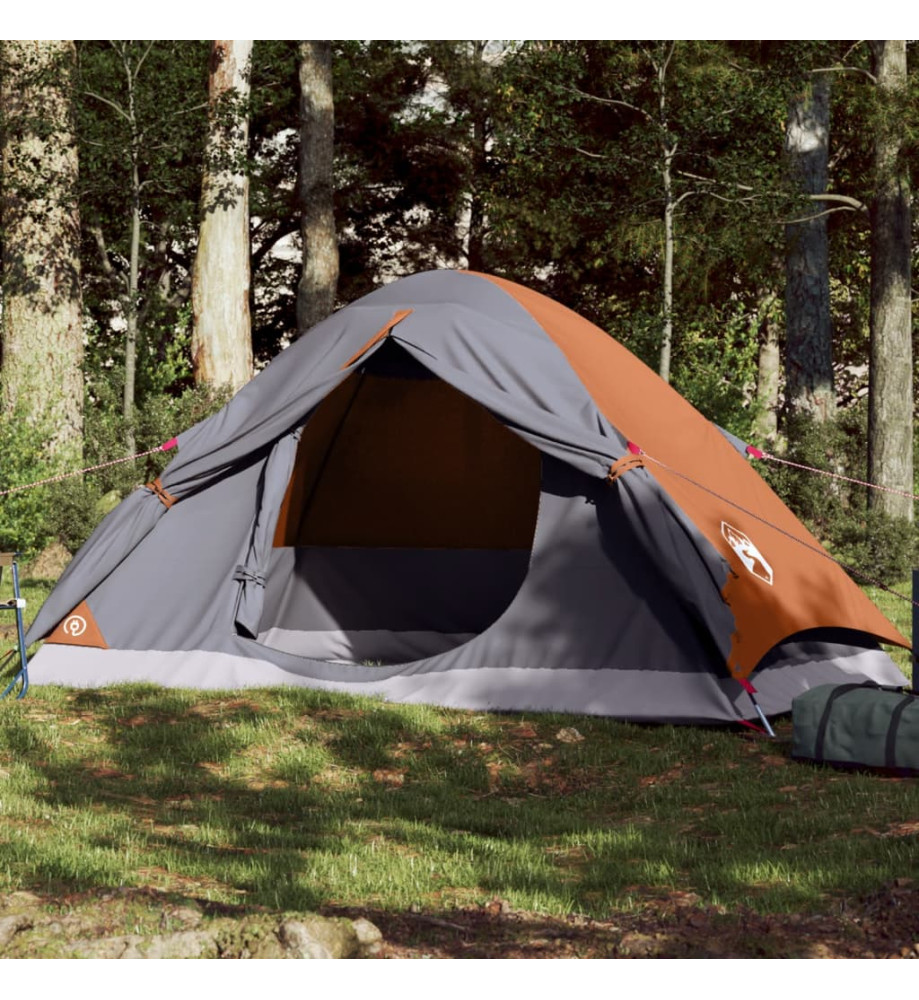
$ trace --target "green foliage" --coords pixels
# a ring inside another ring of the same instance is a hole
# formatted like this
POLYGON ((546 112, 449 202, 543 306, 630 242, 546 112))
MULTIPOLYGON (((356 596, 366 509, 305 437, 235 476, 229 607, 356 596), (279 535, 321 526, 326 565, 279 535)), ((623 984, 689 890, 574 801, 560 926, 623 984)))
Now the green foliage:
MULTIPOLYGON (((470 118, 494 90, 472 80, 467 57, 473 42, 436 43, 379 41, 334 41, 335 149, 334 188, 340 260, 339 302, 346 303, 366 294, 387 277, 454 263, 460 253, 457 222, 474 173, 467 150, 470 118)), ((250 141, 251 211, 258 221, 253 230, 254 350, 263 361, 275 353, 280 341, 295 330, 295 295, 300 266, 295 253, 272 254, 281 241, 296 248, 300 237, 297 195, 299 124, 296 42, 256 42, 253 59, 250 141)))
POLYGON ((889 516, 875 508, 860 512, 851 511, 839 517, 833 527, 835 537, 831 538, 830 550, 847 566, 856 571, 851 574, 860 584, 874 580, 889 586, 906 577, 919 559, 919 548, 912 526, 889 516))
MULTIPOLYGON (((207 42, 80 41, 75 89, 80 162, 83 304, 90 332, 85 369, 92 375, 124 363, 124 326, 129 310, 137 310, 140 350, 164 362, 163 333, 187 325, 187 307, 197 227, 207 121, 207 42), (132 223, 136 199, 140 225, 136 298, 131 294, 132 223)), ((157 386, 138 381, 138 400, 145 390, 156 391, 157 386)))
MULTIPOLYGON (((677 199, 673 382, 707 417, 746 438, 752 420, 757 324, 750 319, 765 296, 781 299, 783 226, 792 202, 783 176, 782 149, 788 100, 814 67, 846 67, 833 74, 831 191, 870 200, 875 132, 882 127, 902 129, 911 162, 919 149, 915 72, 910 72, 911 93, 883 99, 865 74, 871 66, 867 43, 677 41, 662 78, 659 71, 670 43, 629 41, 458 42, 335 41, 336 211, 341 250, 340 302, 352 301, 394 274, 456 263, 467 249, 483 268, 536 287, 587 316, 656 368, 661 326, 662 234, 661 147, 673 146, 673 197, 677 199), (461 223, 468 215, 476 220, 478 245, 463 247, 461 223)), ((136 433, 139 447, 154 444, 197 417, 199 396, 185 394, 190 384, 188 297, 206 139, 207 42, 79 42, 74 87, 80 158, 83 302, 86 319, 87 463, 119 456, 124 428, 119 419, 133 191, 139 184, 141 225, 136 433)), ((254 48, 251 104, 230 100, 220 112, 228 121, 249 111, 254 337, 257 357, 267 361, 294 327, 297 254, 272 255, 279 243, 297 241, 298 43, 266 40, 254 48)), ((852 404, 865 388, 870 265, 865 214, 835 207, 829 216, 834 343, 840 401, 852 404)), ((769 473, 822 538, 857 565, 882 564, 893 574, 909 548, 885 542, 889 528, 867 513, 861 493, 781 471, 769 473)), ((30 492, 1 500, 10 544, 33 548, 49 530, 75 545, 93 523, 98 495, 123 494, 156 470, 120 467, 59 489, 52 529, 43 512, 50 505, 30 492)), ((2 428, 4 486, 47 474, 42 436, 17 419, 2 428)), ((795 453, 863 475, 863 438, 844 448, 789 429, 795 453)), ((836 432, 855 442, 846 414, 836 432)))
MULTIPOLYGON (((162 395, 177 396, 193 385, 190 351, 192 318, 190 305, 186 303, 170 315, 163 313, 150 317, 139 333, 136 362, 136 394, 142 408, 146 399, 162 395)), ((120 332, 112 329, 104 330, 95 324, 90 329, 84 354, 84 377, 90 406, 101 400, 104 408, 114 406, 122 391, 124 375, 124 343, 120 332)))
POLYGON ((254 292, 251 304, 254 355, 261 363, 269 360, 277 351, 281 341, 294 335, 296 328, 296 291, 300 273, 300 262, 295 251, 299 248, 299 215, 297 191, 299 137, 299 112, 298 43, 294 41, 256 41, 253 46, 249 127, 249 160, 248 164, 250 213, 254 221, 252 228, 252 280, 254 292), (274 254, 279 244, 286 244, 287 252, 274 254))
POLYGON ((458 224, 464 199, 471 194, 471 178, 478 164, 470 152, 471 119, 482 114, 484 75, 472 53, 477 42, 336 42, 334 70, 336 94, 336 202, 341 224, 342 298, 368 293, 384 274, 405 274, 456 261, 461 253, 458 224))
POLYGON ((565 261, 547 281, 547 289, 575 308, 576 288, 595 283, 629 301, 651 292, 660 309, 662 226, 665 194, 661 179, 664 149, 674 150, 671 165, 674 198, 678 203, 677 283, 690 303, 714 296, 764 256, 758 246, 764 227, 750 223, 761 214, 776 172, 779 146, 771 137, 781 97, 744 55, 712 42, 675 43, 662 82, 658 72, 671 43, 601 42, 561 42, 528 44, 516 60, 516 85, 509 85, 506 124, 496 139, 503 161, 496 187, 504 200, 497 208, 495 242, 515 260, 514 270, 565 261), (743 227, 746 247, 736 238, 743 227))
MULTIPOLYGON (((134 489, 158 476, 174 456, 174 452, 157 453, 131 462, 127 462, 57 484, 46 491, 41 524, 47 538, 55 538, 73 553, 80 547, 112 506, 134 489)), ((211 390, 190 388, 175 397, 167 394, 147 395, 137 412, 135 430, 138 451, 144 451, 156 447, 214 412, 227 401, 227 394, 215 393, 211 390)), ((84 464, 90 467, 123 456, 124 429, 118 392, 110 389, 108 393, 95 399, 86 412, 86 442, 84 464)))
POLYGON ((741 438, 749 438, 756 411, 754 390, 757 375, 758 347, 755 331, 751 336, 751 326, 755 320, 736 302, 702 311, 693 319, 682 323, 674 351, 671 380, 674 387, 710 420, 741 438))
MULTIPOLYGON (((838 560, 853 571, 852 575, 861 583, 873 581, 890 584, 907 576, 919 556, 916 535, 911 526, 891 519, 875 509, 868 509, 867 488, 801 470, 765 463, 760 471, 787 504, 838 560)), ((819 424, 800 418, 789 432, 789 449, 785 457, 789 460, 863 480, 867 478, 867 419, 864 406, 840 412, 836 423, 819 424)))
MULTIPOLYGON (((28 484, 55 474, 58 470, 49 459, 47 451, 48 434, 21 413, 16 413, 0 422, 0 491, 28 484)), ((0 550, 8 552, 20 552, 25 559, 39 552, 47 538, 45 519, 47 511, 47 498, 39 488, 10 494, 0 498, 0 550)))
MULTIPOLYGON (((134 488, 158 476, 175 453, 158 453, 81 476, 0 497, 0 550, 21 552, 26 562, 54 539, 75 553, 105 514, 134 488)), ((227 395, 204 389, 188 389, 178 395, 160 394, 147 396, 137 413, 136 434, 138 451, 154 448, 211 414, 227 401, 227 395)), ((24 419, 13 419, 0 422, 0 491, 42 480, 80 466, 79 458, 64 468, 47 453, 48 435, 24 419)), ((85 416, 85 440, 82 465, 88 467, 124 456, 124 433, 117 379, 111 385, 99 395, 87 401, 85 416)))
MULTIPOLYGON (((402 274, 435 266, 435 260, 455 258, 455 222, 464 161, 454 148, 455 131, 446 118, 425 102, 424 95, 433 70, 423 42, 379 41, 333 41, 333 65, 335 108, 335 208, 340 260, 339 301, 346 304, 374 289, 386 274, 402 274)), ((250 200, 253 225, 253 344, 256 357, 265 361, 276 353, 279 343, 296 329, 295 305, 299 268, 299 207, 298 203, 299 89, 296 41, 258 41, 254 47, 250 128, 250 200), (272 252, 283 243, 286 253, 272 252)))

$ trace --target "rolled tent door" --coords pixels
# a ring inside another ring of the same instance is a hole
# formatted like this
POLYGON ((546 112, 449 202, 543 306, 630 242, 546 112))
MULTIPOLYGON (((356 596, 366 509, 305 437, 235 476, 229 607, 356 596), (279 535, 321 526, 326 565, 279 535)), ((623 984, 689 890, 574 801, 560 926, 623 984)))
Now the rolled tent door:
POLYGON ((235 570, 234 577, 239 583, 234 620, 240 634, 253 638, 257 636, 264 604, 265 582, 272 550, 272 543, 281 507, 294 465, 300 433, 299 429, 278 439, 267 458, 260 481, 255 516, 243 556, 235 570))

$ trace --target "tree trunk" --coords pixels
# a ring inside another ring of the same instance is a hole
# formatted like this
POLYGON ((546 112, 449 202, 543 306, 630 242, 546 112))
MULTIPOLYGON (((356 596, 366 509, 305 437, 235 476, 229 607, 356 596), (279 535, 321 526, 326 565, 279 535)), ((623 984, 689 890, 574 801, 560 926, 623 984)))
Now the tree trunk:
POLYGON ((3 258, 2 357, 3 408, 7 416, 23 416, 48 430, 50 451, 58 455, 62 463, 72 462, 82 454, 83 422, 83 343, 79 248, 79 218, 77 196, 78 158, 72 124, 71 77, 76 52, 73 41, 6 41, 2 43, 2 101, 3 117, 2 180, 3 258))
MULTIPOLYGON (((881 107, 875 139, 875 192, 871 207, 871 275, 868 474, 871 482, 912 493, 913 489, 913 402, 912 395, 910 183, 902 151, 903 140, 902 117, 897 110, 897 101, 907 93, 906 41, 878 41, 870 42, 881 107)), ((893 517, 912 522, 914 514, 913 502, 908 498, 870 490, 869 505, 893 517)))
POLYGON ((657 43, 660 47, 660 59, 652 62, 657 77, 658 115, 657 123, 660 135, 661 173, 664 198, 664 262, 662 300, 662 331, 659 358, 659 375, 666 382, 670 382, 673 333, 673 294, 675 238, 675 216, 678 203, 674 196, 673 185, 673 164, 679 144, 670 137, 668 104, 667 99, 667 75, 670 62, 676 50, 676 40, 665 43, 657 43))
MULTIPOLYGON (((125 317, 126 321, 124 379, 122 413, 124 423, 125 445, 127 453, 132 456, 136 451, 135 423, 136 369, 138 329, 139 267, 141 221, 140 202, 139 152, 137 146, 139 139, 132 139, 132 191, 128 286, 126 300, 125 317)), ((132 128, 135 122, 134 115, 133 92, 129 90, 132 128)))
MULTIPOLYGON (((824 215, 786 225, 786 408, 790 416, 803 415, 822 423, 835 418, 836 404, 833 372, 832 333, 830 310, 827 222, 824 215)), ((785 143, 790 178, 797 192, 804 195, 825 194, 828 175, 830 86, 828 74, 815 74, 808 85, 790 104, 785 143)), ((801 215, 819 215, 821 210, 807 207, 799 211, 801 215)))
POLYGON ((659 375, 666 382, 670 382, 673 329, 673 286, 675 227, 675 206, 673 194, 671 168, 674 150, 665 147, 662 156, 662 179, 665 197, 664 214, 664 263, 662 301, 662 333, 659 357, 659 375))
POLYGON ((754 440, 774 446, 778 435, 778 412, 780 369, 779 333, 772 307, 778 296, 773 293, 768 293, 761 298, 757 319, 759 329, 755 332, 758 336, 758 370, 756 392, 756 415, 753 426, 754 440))
POLYGON ((486 90, 486 76, 488 69, 485 59, 487 41, 476 41, 459 44, 464 47, 469 44, 470 48, 462 53, 462 58, 468 58, 474 96, 469 107, 470 116, 468 154, 468 190, 464 196, 458 225, 462 258, 460 262, 461 266, 473 271, 483 271, 485 267, 485 243, 487 224, 485 205, 481 190, 485 180, 488 155, 488 109, 482 93, 486 90))
POLYGON ((138 125, 136 107, 136 83, 139 64, 133 63, 129 48, 122 42, 113 46, 120 56, 124 72, 127 103, 122 113, 129 126, 130 135, 131 187, 131 209, 128 280, 123 302, 126 322, 123 396, 122 411, 126 454, 132 455, 136 452, 135 413, 139 296, 140 250, 142 220, 141 215, 141 198, 140 157, 142 136, 138 125))
POLYGON ((250 93, 250 65, 253 41, 213 41, 209 81, 210 116, 207 165, 202 183, 201 218, 192 285, 193 330, 191 350, 196 383, 239 390, 252 376, 253 365, 250 310, 250 259, 248 178, 242 166, 248 146, 248 111, 227 106, 229 101, 247 101, 250 93))
POLYGON ((470 136, 470 152, 471 156, 470 189, 465 198, 458 226, 461 233, 461 249, 464 260, 463 266, 473 271, 483 271, 485 267, 485 240, 487 228, 487 220, 484 201, 479 188, 485 172, 487 132, 484 112, 473 121, 470 136))
POLYGON ((339 262, 333 207, 333 155, 334 121, 331 42, 326 41, 302 41, 299 48, 300 110, 300 162, 299 197, 303 259, 297 298, 297 332, 300 336, 333 311, 337 289, 339 262))

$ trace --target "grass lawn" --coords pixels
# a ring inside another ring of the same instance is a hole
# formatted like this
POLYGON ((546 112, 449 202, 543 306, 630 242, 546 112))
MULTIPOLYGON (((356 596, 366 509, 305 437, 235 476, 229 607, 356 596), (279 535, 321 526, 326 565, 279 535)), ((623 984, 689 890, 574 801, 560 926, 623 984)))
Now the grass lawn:
MULTIPOLYGON (((866 586, 862 588, 868 596, 908 640, 912 637, 912 603, 902 598, 911 596, 912 580, 906 579, 893 586, 887 591, 875 586, 866 586)), ((897 647, 888 647, 887 650, 908 679, 913 677, 910 651, 897 647)))
MULTIPOLYGON (((45 907, 72 907, 104 893, 128 893, 141 902, 134 923, 153 928, 166 901, 187 901, 222 911, 261 909, 366 914, 383 928, 393 955, 432 954, 531 954, 536 939, 545 954, 811 954, 816 942, 833 954, 885 954, 912 947, 919 937, 919 780, 808 766, 789 759, 790 721, 778 720, 776 741, 730 728, 640 726, 598 718, 526 714, 502 715, 398 705, 312 691, 282 689, 213 693, 128 686, 101 691, 34 688, 23 701, 0 701, 0 911, 25 898, 45 907)), ((898 625, 909 633, 909 605, 898 625)))

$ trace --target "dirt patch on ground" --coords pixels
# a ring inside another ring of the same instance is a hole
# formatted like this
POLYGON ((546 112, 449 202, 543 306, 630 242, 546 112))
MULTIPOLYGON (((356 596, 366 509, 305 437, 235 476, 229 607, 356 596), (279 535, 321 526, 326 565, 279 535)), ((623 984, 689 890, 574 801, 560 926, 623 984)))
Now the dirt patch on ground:
POLYGON ((483 906, 432 912, 391 912, 369 909, 329 909, 322 913, 343 943, 334 945, 313 914, 276 914, 261 908, 226 905, 139 888, 77 894, 55 899, 19 892, 0 899, 0 958, 57 957, 226 957, 230 958, 333 957, 321 952, 389 959, 456 958, 919 958, 919 885, 903 879, 868 898, 839 904, 826 914, 760 914, 745 909, 733 910, 703 905, 692 892, 646 900, 638 909, 602 920, 576 915, 560 918, 512 909, 498 898, 483 906))
MULTIPOLYGON (((741 909, 729 912, 722 908, 702 906, 693 894, 647 901, 639 910, 600 921, 576 915, 561 919, 534 913, 514 911, 498 899, 484 907, 449 911, 442 914, 359 911, 382 931, 384 942, 377 958, 774 958, 919 958, 919 887, 905 881, 861 901, 837 905, 833 913, 764 915, 741 909)), ((357 916, 358 911, 344 911, 346 915, 357 916)))

